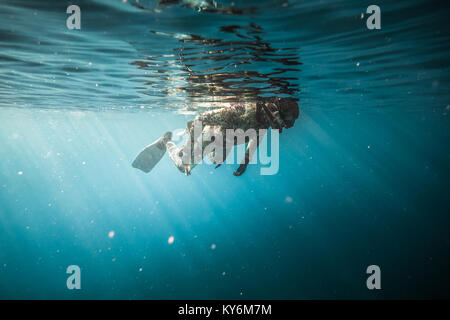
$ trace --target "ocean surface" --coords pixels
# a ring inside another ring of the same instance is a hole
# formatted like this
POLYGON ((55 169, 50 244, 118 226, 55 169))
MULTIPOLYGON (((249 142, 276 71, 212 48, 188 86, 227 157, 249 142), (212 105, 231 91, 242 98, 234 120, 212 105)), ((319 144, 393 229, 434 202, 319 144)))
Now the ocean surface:
POLYGON ((296 1, 292 0, 170 1, 166 4, 151 0, 92 0, 86 1, 0 0, 0 299, 358 299, 449 298, 450 212, 450 45, 449 4, 443 1, 296 1), (139 151, 166 131, 182 128, 201 111, 258 96, 293 97, 299 99, 300 115, 294 127, 280 134, 278 174, 261 176, 259 165, 251 165, 242 177, 232 176, 238 165, 199 165, 188 178, 180 173, 166 155, 152 172, 146 175, 130 166, 139 151), (381 30, 368 30, 366 8, 373 3, 381 8, 381 30), (66 8, 73 3, 81 8, 81 30, 68 29, 66 8), (381 290, 367 290, 367 266, 378 265, 381 270, 381 290), (81 290, 67 290, 68 265, 81 267, 81 290))

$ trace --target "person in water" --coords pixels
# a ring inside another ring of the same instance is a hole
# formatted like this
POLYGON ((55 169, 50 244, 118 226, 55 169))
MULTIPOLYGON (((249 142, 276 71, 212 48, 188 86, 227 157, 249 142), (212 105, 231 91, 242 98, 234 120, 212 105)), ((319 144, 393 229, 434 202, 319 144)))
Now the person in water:
POLYGON ((223 108, 202 113, 187 123, 186 131, 188 137, 183 147, 179 148, 172 140, 172 132, 167 132, 155 142, 144 149, 133 162, 132 166, 146 172, 150 172, 166 151, 177 168, 188 176, 194 168, 202 159, 206 152, 212 162, 219 167, 226 159, 234 145, 247 143, 245 155, 239 167, 233 174, 238 177, 244 173, 253 155, 262 139, 261 132, 265 133, 270 128, 282 131, 283 129, 292 127, 299 115, 299 108, 296 99, 290 98, 260 98, 255 102, 235 103, 223 108), (222 148, 214 148, 209 153, 208 148, 218 137, 220 138, 222 148), (248 135, 243 133, 253 129, 256 134, 248 135), (236 132, 240 132, 242 137, 236 136, 236 132))

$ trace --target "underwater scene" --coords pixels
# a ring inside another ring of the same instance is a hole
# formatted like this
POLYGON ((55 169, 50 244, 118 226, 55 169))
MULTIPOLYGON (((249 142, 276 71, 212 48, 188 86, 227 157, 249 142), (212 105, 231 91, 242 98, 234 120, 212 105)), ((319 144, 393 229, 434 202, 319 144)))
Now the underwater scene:
POLYGON ((450 26, 448 22, 450 3, 443 1, 401 1, 189 0, 0 0, 0 299, 365 299, 450 298, 448 273, 450 266, 450 26), (211 148, 201 163, 184 160, 199 137, 215 143, 218 132, 239 128, 260 130, 239 144, 236 137, 219 162, 211 148), (197 122, 201 124, 199 135, 194 134, 197 122))

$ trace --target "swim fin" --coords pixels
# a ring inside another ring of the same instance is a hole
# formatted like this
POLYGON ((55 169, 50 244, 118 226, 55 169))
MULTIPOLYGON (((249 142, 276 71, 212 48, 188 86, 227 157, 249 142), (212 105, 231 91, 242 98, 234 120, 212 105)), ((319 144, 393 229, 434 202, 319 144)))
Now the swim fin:
POLYGON ((138 155, 132 164, 133 167, 141 170, 146 173, 150 172, 162 158, 166 152, 166 142, 172 138, 172 132, 167 132, 154 142, 143 149, 138 155))

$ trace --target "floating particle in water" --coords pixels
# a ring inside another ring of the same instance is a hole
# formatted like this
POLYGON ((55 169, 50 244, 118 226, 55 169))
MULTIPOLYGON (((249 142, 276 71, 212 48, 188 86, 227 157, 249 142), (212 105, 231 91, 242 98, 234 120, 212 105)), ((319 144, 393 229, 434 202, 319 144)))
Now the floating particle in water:
POLYGON ((173 244, 174 240, 174 236, 170 236, 168 239, 168 244, 173 244))
POLYGON ((216 244, 212 244, 211 247, 212 250, 215 250, 216 248, 216 244))
POLYGON ((450 105, 447 105, 445 109, 448 110, 450 110, 450 105))
POLYGON ((360 66, 360 62, 357 62, 356 65, 358 68, 360 66))
POLYGON ((194 238, 197 239, 198 237, 198 235, 194 235, 194 238))
POLYGON ((142 272, 143 270, 142 266, 140 269, 139 267, 139 272, 142 272))
POLYGON ((23 175, 23 171, 20 171, 16 174, 20 175, 23 175))
POLYGON ((88 62, 88 66, 92 66, 92 62, 88 62))
POLYGON ((240 293, 241 297, 243 294, 243 290, 241 288, 240 293))
POLYGON ((361 13, 360 19, 364 19, 364 13, 361 13))
POLYGON ((82 165, 86 165, 86 162, 84 161, 83 160, 82 165))
POLYGON ((26 226, 26 229, 29 230, 30 228, 30 226, 26 226))
POLYGON ((222 276, 225 276, 226 274, 225 270, 223 273, 222 271, 222 276))
POLYGON ((369 149, 372 147, 369 145, 366 147, 369 149))
POLYGON ((115 256, 113 259, 112 257, 112 262, 115 262, 116 260, 115 256))
POLYGON ((94 85, 97 87, 100 85, 97 83, 94 85))
POLYGON ((289 196, 288 195, 285 199, 285 202, 288 203, 292 203, 293 199, 289 196))
POLYGON ((112 239, 112 237, 113 239, 115 235, 115 231, 113 230, 111 230, 110 232, 109 230, 108 237, 112 239))

